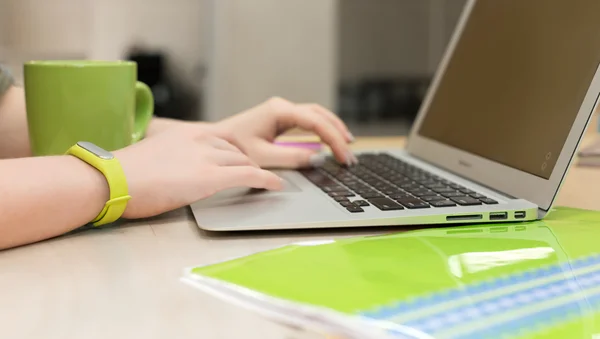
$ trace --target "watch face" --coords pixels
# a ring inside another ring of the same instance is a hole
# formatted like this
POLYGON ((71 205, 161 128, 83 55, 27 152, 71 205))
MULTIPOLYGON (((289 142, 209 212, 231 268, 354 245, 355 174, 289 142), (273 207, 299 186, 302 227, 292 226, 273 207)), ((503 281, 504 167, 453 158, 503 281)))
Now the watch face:
POLYGON ((113 154, 99 147, 92 143, 88 142, 78 142, 77 144, 81 147, 92 153, 102 159, 106 160, 110 160, 114 158, 113 154))

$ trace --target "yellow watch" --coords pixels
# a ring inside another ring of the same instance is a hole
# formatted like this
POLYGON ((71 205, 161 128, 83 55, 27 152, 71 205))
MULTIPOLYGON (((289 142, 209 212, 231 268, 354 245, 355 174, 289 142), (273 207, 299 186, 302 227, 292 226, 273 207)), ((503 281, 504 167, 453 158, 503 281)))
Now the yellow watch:
POLYGON ((69 149, 66 154, 74 156, 94 167, 104 175, 108 183, 110 194, 109 199, 100 213, 92 222, 94 226, 99 226, 117 221, 125 211, 127 204, 131 197, 128 193, 128 187, 125 174, 119 161, 115 158, 113 154, 89 142, 79 142, 69 149))

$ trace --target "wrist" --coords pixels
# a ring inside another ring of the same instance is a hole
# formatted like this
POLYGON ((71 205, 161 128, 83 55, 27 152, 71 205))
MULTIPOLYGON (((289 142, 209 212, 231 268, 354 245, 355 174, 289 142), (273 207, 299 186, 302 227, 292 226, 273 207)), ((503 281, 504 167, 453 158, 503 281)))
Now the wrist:
POLYGON ((94 168, 83 162, 79 159, 72 156, 60 156, 61 160, 65 167, 65 173, 71 173, 74 180, 73 184, 75 184, 81 189, 86 192, 86 197, 88 202, 82 212, 84 215, 82 220, 86 223, 96 218, 103 208, 110 195, 109 187, 106 179, 103 174, 94 168))
POLYGON ((92 167, 102 174, 106 180, 109 191, 109 197, 101 211, 91 222, 95 226, 99 226, 115 222, 122 217, 124 211, 130 198, 127 181, 125 174, 119 160, 115 158, 113 154, 92 143, 83 141, 77 143, 68 150, 67 154, 72 156, 92 167))

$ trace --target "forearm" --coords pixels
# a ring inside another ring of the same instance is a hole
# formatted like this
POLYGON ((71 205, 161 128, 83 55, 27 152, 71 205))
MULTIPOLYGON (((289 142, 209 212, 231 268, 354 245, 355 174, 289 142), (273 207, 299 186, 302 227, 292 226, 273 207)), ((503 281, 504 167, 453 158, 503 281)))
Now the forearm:
POLYGON ((5 160, 0 161, 0 233, 0 249, 4 249, 48 239, 66 233, 90 222, 99 214, 108 198, 109 190, 104 176, 91 166, 72 156, 58 156, 5 160))
POLYGON ((25 103, 25 97, 23 89, 11 86, 0 98, 0 159, 26 157, 31 155, 30 144, 28 134, 27 121, 25 103))

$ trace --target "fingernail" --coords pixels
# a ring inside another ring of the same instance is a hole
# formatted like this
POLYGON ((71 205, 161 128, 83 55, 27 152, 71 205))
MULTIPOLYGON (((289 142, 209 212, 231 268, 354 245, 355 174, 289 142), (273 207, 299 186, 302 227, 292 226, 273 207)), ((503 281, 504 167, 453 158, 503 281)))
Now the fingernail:
POLYGON ((353 165, 358 163, 358 160, 354 154, 350 151, 348 151, 346 155, 346 164, 349 166, 353 165))
POLYGON ((355 141, 355 138, 351 132, 348 132, 348 138, 351 144, 352 143, 355 141))
POLYGON ((313 154, 312 156, 311 154, 309 161, 311 166, 314 167, 319 167, 323 166, 326 160, 326 155, 324 154, 313 154))
POLYGON ((279 177, 278 176, 279 181, 279 185, 278 183, 277 187, 273 187, 274 190, 282 190, 284 188, 285 182, 283 178, 279 177))

